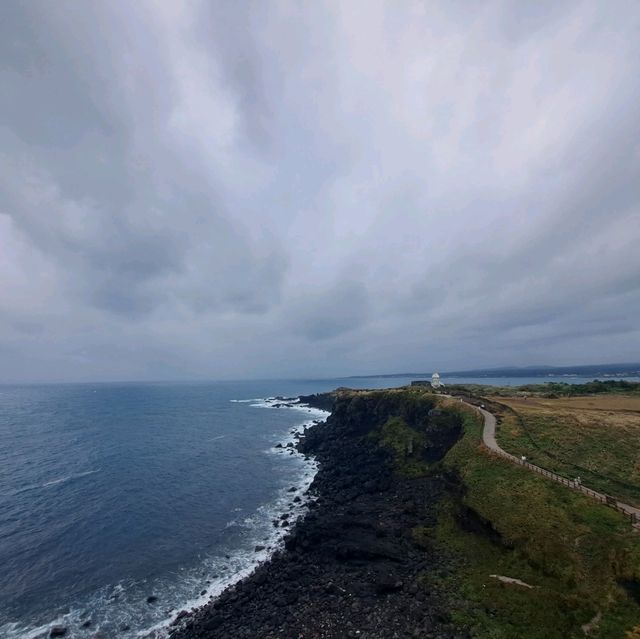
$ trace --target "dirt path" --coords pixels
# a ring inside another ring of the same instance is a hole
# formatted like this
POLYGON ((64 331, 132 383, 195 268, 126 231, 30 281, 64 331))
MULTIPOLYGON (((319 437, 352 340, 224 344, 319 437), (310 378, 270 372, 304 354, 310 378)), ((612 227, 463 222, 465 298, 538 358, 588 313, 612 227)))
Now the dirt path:
POLYGON ((484 426, 482 435, 483 443, 486 447, 495 453, 519 465, 524 466, 535 472, 564 485, 573 490, 580 492, 617 510, 627 516, 631 520, 633 527, 640 531, 640 510, 615 498, 590 489, 581 484, 527 462, 525 458, 518 457, 507 452, 500 447, 496 440, 496 417, 483 408, 468 404, 480 412, 484 419, 484 426))

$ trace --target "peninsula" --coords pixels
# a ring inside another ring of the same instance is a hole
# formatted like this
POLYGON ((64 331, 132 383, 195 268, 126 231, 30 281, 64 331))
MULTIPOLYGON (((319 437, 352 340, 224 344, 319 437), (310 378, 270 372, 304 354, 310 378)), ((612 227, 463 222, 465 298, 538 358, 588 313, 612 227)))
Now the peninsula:
MULTIPOLYGON (((482 443, 484 416, 469 403, 483 404, 497 415, 498 441, 513 453, 513 419, 522 419, 507 399, 462 388, 447 389, 457 397, 434 393, 423 386, 371 391, 338 390, 332 393, 301 398, 309 404, 334 410, 326 422, 310 427, 296 443, 299 453, 317 458, 321 467, 310 489, 311 499, 307 516, 294 523, 286 513, 274 525, 291 527, 283 548, 253 573, 199 610, 181 612, 171 632, 172 639, 278 638, 399 637, 447 638, 488 637, 520 638, 631 637, 640 630, 640 538, 625 514, 500 456, 482 443)), ((631 421, 635 438, 640 434, 640 385, 634 385, 620 409, 631 421)), ((540 401, 554 403, 540 386, 540 401)))

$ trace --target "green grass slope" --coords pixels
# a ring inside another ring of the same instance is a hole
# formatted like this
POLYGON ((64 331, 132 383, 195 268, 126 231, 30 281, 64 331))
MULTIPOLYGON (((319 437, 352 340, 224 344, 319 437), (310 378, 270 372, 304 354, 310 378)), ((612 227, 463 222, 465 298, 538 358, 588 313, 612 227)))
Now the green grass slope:
POLYGON ((451 402, 450 409, 459 413, 464 421, 464 435, 439 464, 439 469, 454 478, 457 489, 443 508, 436 528, 414 530, 414 536, 423 543, 434 543, 455 558, 457 569, 448 574, 425 575, 425 581, 433 587, 445 590, 459 602, 452 614, 458 623, 469 628, 476 637, 499 639, 565 639, 588 636, 603 639, 622 638, 640 622, 640 536, 619 513, 491 454, 480 446, 481 420, 473 411, 451 402), (492 575, 518 579, 532 587, 504 583, 492 575))

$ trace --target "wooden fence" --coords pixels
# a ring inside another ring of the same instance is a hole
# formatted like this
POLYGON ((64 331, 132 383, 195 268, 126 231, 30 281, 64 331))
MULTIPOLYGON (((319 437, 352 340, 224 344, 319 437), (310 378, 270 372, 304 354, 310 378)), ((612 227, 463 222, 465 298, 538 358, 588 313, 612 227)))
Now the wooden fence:
POLYGON ((546 477, 571 489, 582 493, 597 501, 614 509, 626 516, 635 528, 640 530, 640 517, 637 511, 629 506, 619 501, 614 497, 597 492, 584 486, 579 482, 571 480, 537 466, 502 450, 495 450, 488 447, 483 443, 483 444, 490 453, 507 459, 530 470, 546 477))

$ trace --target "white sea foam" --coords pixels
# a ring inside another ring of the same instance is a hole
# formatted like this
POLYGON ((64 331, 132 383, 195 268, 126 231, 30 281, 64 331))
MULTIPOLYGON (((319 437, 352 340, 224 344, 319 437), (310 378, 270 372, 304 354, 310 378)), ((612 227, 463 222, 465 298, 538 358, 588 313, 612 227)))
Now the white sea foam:
MULTIPOLYGON (((208 603, 223 592, 226 588, 248 576, 261 564, 270 558, 276 550, 282 548, 284 538, 289 531, 288 527, 275 527, 272 522, 285 511, 290 512, 289 522, 293 523, 306 514, 311 497, 307 493, 319 467, 315 460, 305 458, 293 448, 278 448, 272 447, 267 452, 280 454, 293 450, 291 457, 298 462, 297 477, 282 486, 274 501, 258 508, 256 514, 242 519, 242 525, 252 529, 251 543, 265 548, 257 552, 251 548, 236 552, 228 561, 232 569, 218 579, 212 580, 205 594, 191 599, 178 608, 162 621, 137 633, 137 637, 145 637, 151 634, 160 639, 167 636, 168 630, 180 611, 198 608, 208 603), (289 492, 292 484, 296 487, 295 492, 289 492), (292 501, 297 497, 301 498, 298 503, 292 501)), ((330 413, 326 411, 309 407, 296 400, 284 400, 276 398, 233 400, 239 402, 253 402, 252 406, 259 408, 287 408, 306 412, 311 418, 292 428, 281 438, 281 442, 293 441, 297 434, 301 434, 318 419, 325 419, 330 413)), ((227 523, 227 527, 239 525, 236 519, 227 523)))
MULTIPOLYGON (((0 637, 8 639, 37 639, 48 634, 49 630, 54 624, 74 628, 74 636, 81 638, 92 636, 98 630, 114 631, 123 639, 154 636, 160 639, 167 637, 170 626, 180 611, 198 608, 208 603, 230 586, 248 576, 262 563, 269 559, 274 552, 282 547, 289 528, 275 527, 272 522, 288 511, 291 524, 307 512, 310 496, 305 494, 314 479, 318 466, 314 460, 306 459, 293 448, 268 448, 268 454, 282 454, 293 451, 287 458, 294 466, 294 476, 283 482, 274 501, 260 507, 251 515, 243 517, 240 508, 233 509, 240 515, 227 523, 226 528, 237 526, 246 530, 244 548, 222 548, 219 554, 205 558, 197 568, 179 571, 174 582, 155 584, 143 582, 121 583, 102 589, 88 601, 36 627, 27 628, 16 623, 5 624, 0 630, 0 637), (159 598, 158 606, 176 605, 159 620, 139 631, 141 617, 146 611, 144 602, 146 594, 155 593, 159 598), (82 621, 92 619, 92 626, 85 631, 80 629, 82 621), (128 631, 121 630, 124 624, 133 628, 128 631), (263 550, 255 552, 255 546, 264 546, 263 550), (301 498, 298 503, 292 501, 297 497, 301 498), (192 598, 184 594, 189 592, 193 593, 192 598), (288 492, 293 485, 296 492, 288 492)), ((237 400, 261 408, 276 408, 273 404, 287 404, 279 407, 304 412, 307 419, 282 434, 278 441, 285 444, 292 441, 316 420, 324 418, 330 413, 302 405, 297 401, 272 398, 237 400)), ((51 480, 36 488, 54 485, 97 472, 97 469, 51 480)))
POLYGON ((79 478, 93 474, 99 472, 99 468, 95 470, 92 470, 80 473, 68 475, 57 479, 46 482, 40 486, 42 487, 46 487, 62 483, 70 480, 79 478))
POLYGON ((39 484, 33 484, 22 487, 12 492, 8 493, 11 496, 20 494, 26 492, 51 487, 72 480, 80 478, 99 472, 100 469, 93 470, 72 474, 58 478, 39 484))
MULTIPOLYGON (((244 519, 242 524, 252 530, 254 534, 250 536, 252 546, 236 553, 225 563, 229 564, 227 572, 218 568, 217 572, 226 572, 217 579, 211 581, 206 593, 189 600, 160 622, 137 633, 136 637, 145 637, 151 633, 160 639, 167 636, 169 627, 181 610, 188 610, 201 607, 217 597, 228 587, 248 576, 261 564, 268 560, 275 551, 283 547, 283 540, 290 528, 275 528, 271 522, 286 510, 290 513, 289 521, 292 523, 305 514, 309 500, 305 493, 312 481, 317 469, 315 462, 309 461, 300 466, 302 471, 296 492, 288 492, 289 483, 280 490, 275 501, 258 509, 255 515, 244 519), (256 552, 253 546, 264 546, 263 550, 256 552), (297 495, 302 500, 296 504, 293 500, 297 495)), ((238 524, 234 520, 227 525, 238 524)))

